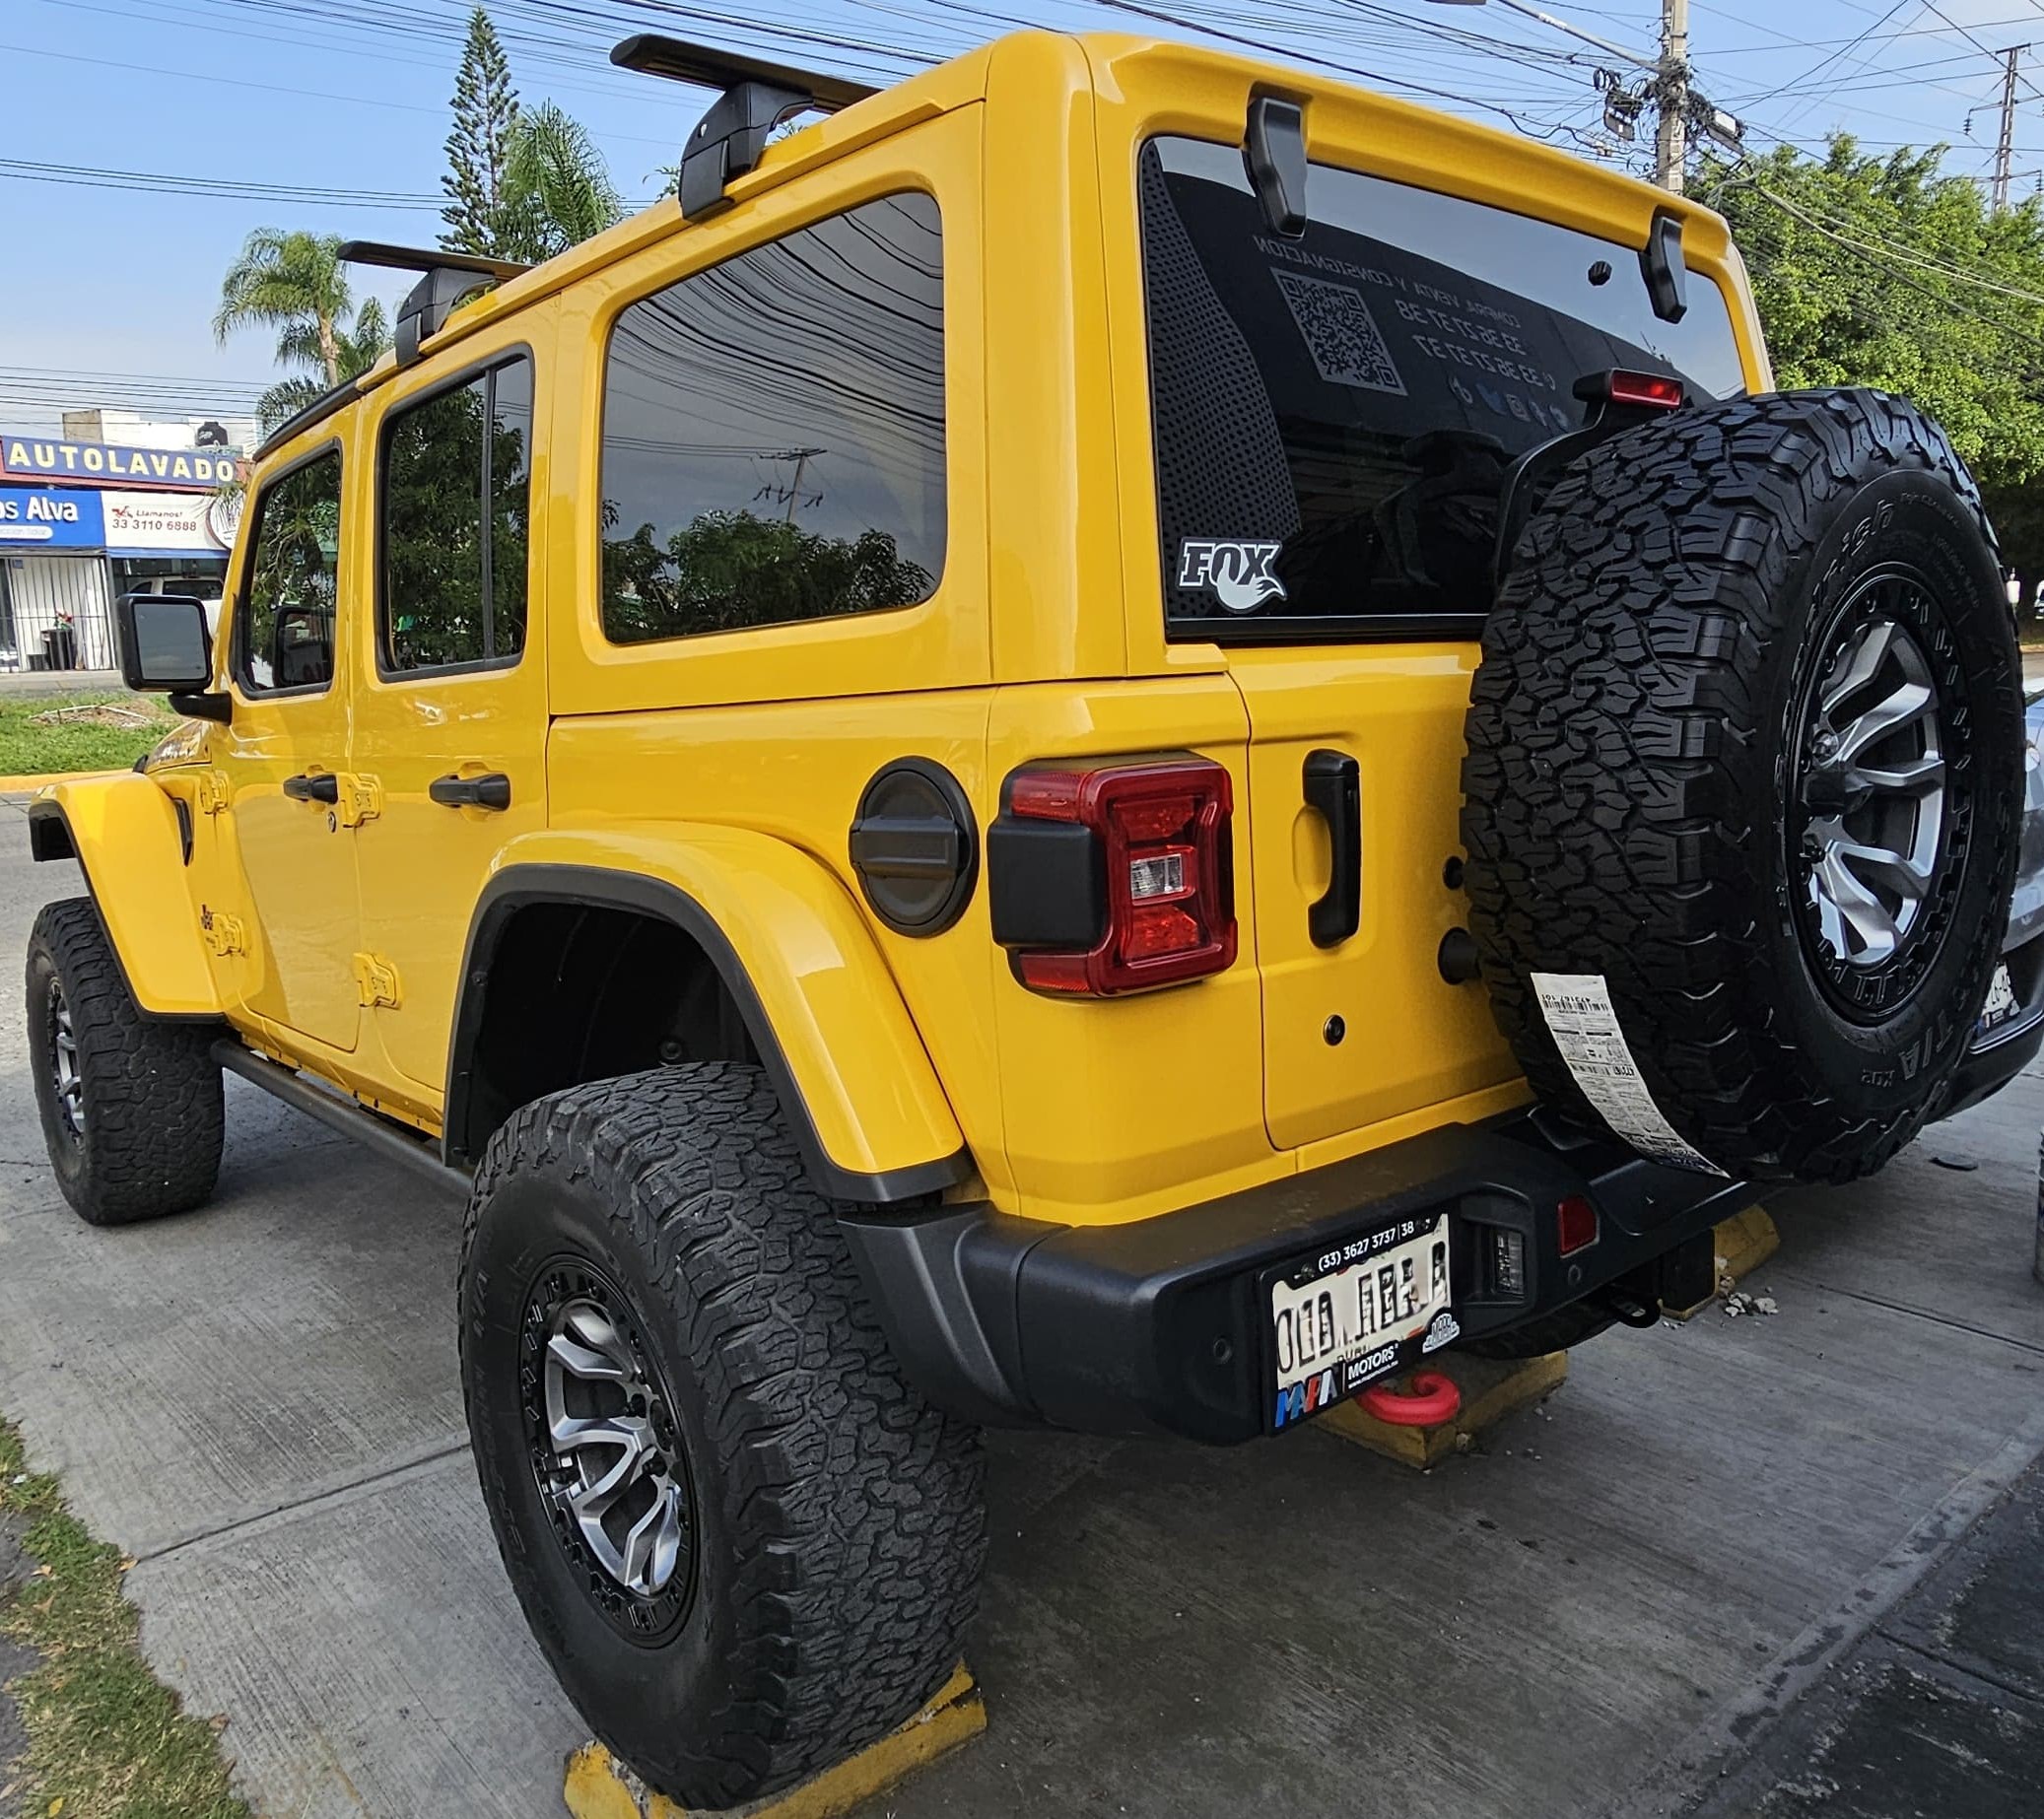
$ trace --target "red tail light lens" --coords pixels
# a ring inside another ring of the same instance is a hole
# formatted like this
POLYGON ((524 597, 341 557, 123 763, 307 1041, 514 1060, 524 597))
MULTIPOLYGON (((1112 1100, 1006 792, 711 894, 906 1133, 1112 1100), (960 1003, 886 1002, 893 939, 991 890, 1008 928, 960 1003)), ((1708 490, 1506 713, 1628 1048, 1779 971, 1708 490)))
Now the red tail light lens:
POLYGON ((1557 1207, 1557 1253, 1566 1256, 1596 1244, 1599 1234, 1599 1220, 1597 1210, 1590 1200, 1580 1195, 1571 1195, 1560 1200, 1557 1207))
POLYGON ((988 853, 995 939, 1009 948, 1014 971, 1022 983, 1042 992, 1110 996, 1207 977, 1231 966, 1238 948, 1232 886, 1232 787, 1227 770, 1207 760, 1175 759, 1157 763, 1019 771, 1008 781, 1004 814, 988 833, 988 853))
POLYGON ((1670 376, 1624 370, 1612 370, 1608 375, 1608 398, 1613 403, 1673 410, 1684 401, 1684 388, 1681 380, 1670 376))

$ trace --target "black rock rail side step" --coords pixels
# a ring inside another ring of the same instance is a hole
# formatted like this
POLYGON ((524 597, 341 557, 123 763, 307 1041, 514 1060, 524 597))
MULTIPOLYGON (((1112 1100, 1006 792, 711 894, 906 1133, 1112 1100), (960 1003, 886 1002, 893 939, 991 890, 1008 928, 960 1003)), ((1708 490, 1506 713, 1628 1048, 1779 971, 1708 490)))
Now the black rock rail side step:
POLYGON ((308 1115, 366 1145, 372 1151, 402 1166, 449 1193, 466 1197, 470 1183, 467 1175, 443 1162, 431 1138, 409 1135, 395 1123, 298 1073, 258 1055, 234 1038, 221 1038, 210 1050, 218 1063, 308 1115))

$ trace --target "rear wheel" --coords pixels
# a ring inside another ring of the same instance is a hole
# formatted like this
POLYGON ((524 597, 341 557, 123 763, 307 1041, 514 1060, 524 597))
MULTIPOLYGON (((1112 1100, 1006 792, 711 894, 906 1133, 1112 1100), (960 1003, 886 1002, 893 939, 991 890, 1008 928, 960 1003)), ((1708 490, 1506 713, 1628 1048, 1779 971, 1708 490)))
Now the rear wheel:
POLYGON ((897 1369, 829 1204, 815 1193, 759 1068, 707 1062, 578 1087, 525 1106, 492 1138, 471 1198, 460 1283, 463 1382, 478 1471, 506 1567, 541 1649, 596 1736, 658 1788, 688 1806, 725 1807, 781 1788, 876 1740, 939 1688, 956 1663, 976 1603, 986 1534, 978 1432, 928 1406, 897 1369))
POLYGON ((51 1165, 61 1190, 78 1215, 94 1225, 118 1225, 188 1210, 211 1197, 225 1141, 221 1070, 210 1054, 215 1027, 149 1018, 134 1003, 95 904, 83 898, 49 904, 39 911, 28 944, 26 1012, 37 1103, 51 1165))

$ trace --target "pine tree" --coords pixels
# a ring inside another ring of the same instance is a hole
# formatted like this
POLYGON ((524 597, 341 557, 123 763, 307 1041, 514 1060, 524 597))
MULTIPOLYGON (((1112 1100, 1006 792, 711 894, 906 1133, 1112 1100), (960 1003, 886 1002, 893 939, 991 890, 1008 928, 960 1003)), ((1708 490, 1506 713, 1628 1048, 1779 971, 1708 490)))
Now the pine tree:
POLYGON ((452 101, 453 126, 444 144, 449 168, 441 182, 449 202, 441 212, 446 227, 440 239, 444 247, 481 255, 499 256, 505 229, 505 175, 508 152, 520 112, 503 46, 488 14, 478 5, 471 18, 452 101))

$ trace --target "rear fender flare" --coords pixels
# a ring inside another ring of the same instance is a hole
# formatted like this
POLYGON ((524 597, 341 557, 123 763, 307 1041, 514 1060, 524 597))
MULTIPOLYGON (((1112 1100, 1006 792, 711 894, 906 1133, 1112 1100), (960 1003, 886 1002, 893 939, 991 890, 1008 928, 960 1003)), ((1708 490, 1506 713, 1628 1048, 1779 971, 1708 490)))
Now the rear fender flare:
POLYGON ((666 824, 650 828, 538 832, 512 841, 502 853, 473 912, 452 1027, 444 1122, 447 1160, 472 1165, 482 1144, 468 1135, 473 1070, 494 953, 516 910, 541 902, 620 908, 670 921, 695 941, 717 971, 739 1011, 820 1190, 836 1199, 889 1204, 935 1194, 970 1177, 972 1166, 957 1120, 887 966, 842 884, 814 859, 783 841, 746 830, 666 824))

